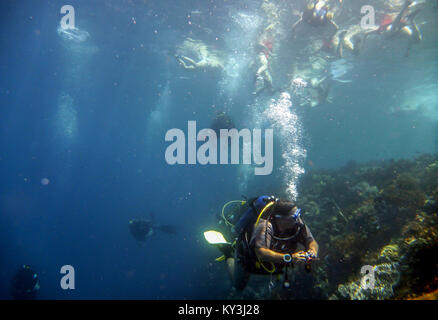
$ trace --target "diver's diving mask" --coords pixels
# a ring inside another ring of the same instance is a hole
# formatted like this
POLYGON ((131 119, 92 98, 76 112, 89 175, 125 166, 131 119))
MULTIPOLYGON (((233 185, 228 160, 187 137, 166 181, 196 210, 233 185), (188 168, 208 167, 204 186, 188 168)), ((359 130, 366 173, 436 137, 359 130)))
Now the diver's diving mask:
POLYGON ((279 236, 273 236, 274 239, 286 241, 284 240, 290 240, 296 237, 299 233, 301 229, 302 225, 298 220, 300 216, 301 209, 297 208, 293 214, 289 215, 274 215, 278 222, 274 223, 279 234, 279 236))
POLYGON ((299 208, 297 208, 295 212, 291 215, 285 216, 286 215, 281 215, 277 214, 273 216, 276 218, 281 219, 288 219, 290 218, 295 220, 296 222, 300 216, 301 209, 299 208))

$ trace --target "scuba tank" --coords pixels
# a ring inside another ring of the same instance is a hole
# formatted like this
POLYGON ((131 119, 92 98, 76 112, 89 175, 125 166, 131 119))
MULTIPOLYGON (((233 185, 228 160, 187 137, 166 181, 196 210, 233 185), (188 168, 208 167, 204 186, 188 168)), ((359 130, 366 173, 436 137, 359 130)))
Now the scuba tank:
POLYGON ((276 201, 276 198, 272 196, 266 196, 264 195, 257 198, 249 200, 249 207, 236 224, 234 230, 237 234, 241 234, 251 225, 255 223, 258 216, 261 211, 267 204, 273 201, 276 201))

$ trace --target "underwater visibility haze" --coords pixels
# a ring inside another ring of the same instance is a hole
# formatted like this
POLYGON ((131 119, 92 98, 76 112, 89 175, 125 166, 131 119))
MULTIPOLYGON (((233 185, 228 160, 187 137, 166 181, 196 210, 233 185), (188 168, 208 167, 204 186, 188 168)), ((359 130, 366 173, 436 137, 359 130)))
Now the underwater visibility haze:
POLYGON ((357 299, 438 299, 438 3, 434 0, 376 0, 364 1, 332 0, 210 0, 157 1, 129 0, 16 1, 6 0, 0 2, 0 175, 0 299, 357 299), (226 272, 230 258, 246 279, 240 285, 226 272), (266 232, 273 240, 263 242, 257 237, 266 232), (239 132, 236 139, 224 135, 239 132))

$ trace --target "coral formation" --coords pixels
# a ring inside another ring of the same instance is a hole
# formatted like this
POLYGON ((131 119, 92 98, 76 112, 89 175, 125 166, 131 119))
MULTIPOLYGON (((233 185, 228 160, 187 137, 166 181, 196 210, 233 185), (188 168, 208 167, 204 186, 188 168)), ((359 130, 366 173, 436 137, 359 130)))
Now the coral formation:
POLYGON ((393 287, 399 282, 400 276, 397 263, 384 263, 373 266, 374 280, 373 285, 365 286, 360 279, 346 284, 342 284, 338 286, 338 293, 339 297, 335 294, 329 298, 334 299, 365 300, 381 300, 391 298, 393 297, 394 293, 393 287))
POLYGON ((384 247, 383 247, 380 253, 379 258, 382 258, 387 260, 390 262, 395 262, 399 261, 400 257, 399 256, 399 246, 395 244, 391 244, 384 247))
POLYGON ((400 207, 413 208, 421 208, 424 204, 426 199, 423 191, 419 187, 417 180, 410 175, 405 173, 397 177, 388 187, 383 190, 382 196, 387 203, 400 207))
POLYGON ((375 186, 370 186, 366 181, 362 181, 354 186, 352 189, 355 192, 360 196, 366 199, 369 198, 373 198, 378 195, 379 191, 377 187, 375 186))
POLYGON ((319 212, 318 216, 312 213, 303 215, 320 245, 320 251, 323 257, 318 267, 326 271, 325 278, 315 273, 315 286, 323 282, 326 296, 332 299, 405 299, 423 295, 438 288, 437 246, 438 240, 438 155, 423 155, 416 159, 366 163, 362 164, 351 162, 339 170, 312 170, 301 180, 299 204, 302 208, 312 210, 317 205, 319 212), (372 265, 375 271, 376 281, 374 290, 361 288, 359 269, 365 265, 372 265))

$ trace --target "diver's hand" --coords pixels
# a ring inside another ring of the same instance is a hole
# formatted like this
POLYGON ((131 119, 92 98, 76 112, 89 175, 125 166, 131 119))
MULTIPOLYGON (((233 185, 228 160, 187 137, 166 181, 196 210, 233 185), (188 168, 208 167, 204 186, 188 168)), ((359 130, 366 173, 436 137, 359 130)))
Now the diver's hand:
POLYGON ((295 253, 294 253, 291 255, 294 261, 299 262, 305 262, 307 258, 306 259, 307 255, 306 252, 302 251, 300 251, 295 253))
POLYGON ((318 254, 314 251, 314 250, 311 249, 307 250, 307 260, 311 260, 316 259, 318 254))
POLYGON ((306 259, 307 261, 311 261, 317 258, 317 254, 313 251, 315 250, 309 249, 306 253, 306 259))

